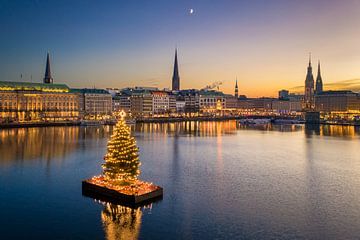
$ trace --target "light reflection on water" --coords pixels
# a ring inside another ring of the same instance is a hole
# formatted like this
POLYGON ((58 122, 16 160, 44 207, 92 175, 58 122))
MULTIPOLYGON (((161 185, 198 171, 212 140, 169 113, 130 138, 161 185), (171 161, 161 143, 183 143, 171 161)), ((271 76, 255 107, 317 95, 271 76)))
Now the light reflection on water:
POLYGON ((26 238, 47 239, 138 239, 240 239, 353 239, 360 236, 360 128, 348 126, 260 125, 240 125, 235 121, 220 122, 190 122, 155 124, 138 124, 133 128, 140 150, 142 165, 142 179, 153 182, 164 187, 164 199, 153 206, 152 210, 134 209, 112 204, 99 205, 81 195, 81 180, 101 172, 100 164, 106 149, 106 143, 112 131, 112 127, 59 127, 0 130, 0 209, 2 216, 0 220, 1 238, 22 239, 26 238))
POLYGON ((142 218, 142 210, 140 207, 136 208, 132 208, 124 206, 114 204, 110 203, 104 203, 104 208, 101 214, 101 219, 102 221, 106 239, 111 240, 125 240, 138 239, 140 231, 141 224, 142 218))

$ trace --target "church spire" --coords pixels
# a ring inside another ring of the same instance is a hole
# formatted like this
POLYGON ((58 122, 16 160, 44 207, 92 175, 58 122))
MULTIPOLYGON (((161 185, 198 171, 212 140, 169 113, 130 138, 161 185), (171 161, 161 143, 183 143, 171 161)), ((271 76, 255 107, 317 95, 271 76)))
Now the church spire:
POLYGON ((314 107, 314 80, 312 71, 311 60, 311 52, 309 55, 309 65, 307 69, 307 73, 305 81, 305 85, 304 102, 304 109, 307 110, 312 110, 314 107))
POLYGON ((53 83, 53 79, 51 74, 50 61, 50 57, 48 52, 47 54, 46 67, 45 71, 45 75, 43 81, 44 83, 48 84, 53 83))
POLYGON ((238 84, 237 79, 236 77, 235 91, 235 97, 238 98, 238 84))
POLYGON ((323 90, 323 84, 321 75, 320 64, 320 60, 318 63, 318 69, 316 81, 316 86, 315 93, 318 94, 322 92, 323 90))
POLYGON ((178 66, 177 51, 177 47, 175 50, 175 54, 174 67, 172 81, 172 90, 176 90, 176 91, 180 90, 180 80, 178 66))

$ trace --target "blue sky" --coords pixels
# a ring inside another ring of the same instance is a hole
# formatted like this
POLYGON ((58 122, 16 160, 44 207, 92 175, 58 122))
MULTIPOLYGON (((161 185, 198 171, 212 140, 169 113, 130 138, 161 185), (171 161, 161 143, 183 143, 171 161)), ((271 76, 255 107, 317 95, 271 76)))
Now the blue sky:
POLYGON ((324 82, 331 83, 360 78, 360 49, 358 42, 360 38, 360 1, 356 0, 337 1, 333 0, 304 1, 266 0, 241 1, 221 0, 177 0, 157 1, 141 0, 117 1, 23 0, 0 0, 0 80, 19 81, 22 73, 24 81, 41 81, 44 70, 46 51, 51 53, 53 75, 57 83, 65 83, 72 87, 122 87, 139 85, 165 87, 170 87, 174 52, 175 45, 179 48, 179 56, 181 85, 185 88, 200 88, 214 81, 223 81, 222 91, 233 92, 234 78, 238 76, 240 92, 252 96, 276 95, 276 91, 281 88, 290 88, 304 84, 308 53, 312 52, 314 64, 321 58, 324 82), (190 8, 194 8, 194 14, 189 14, 190 8))

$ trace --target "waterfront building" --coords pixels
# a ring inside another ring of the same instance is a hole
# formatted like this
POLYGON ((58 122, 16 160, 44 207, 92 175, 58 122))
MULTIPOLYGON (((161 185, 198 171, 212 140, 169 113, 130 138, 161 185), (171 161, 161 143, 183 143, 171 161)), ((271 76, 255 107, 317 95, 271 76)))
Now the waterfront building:
POLYGON ((332 112, 347 112, 360 113, 360 94, 355 93, 347 90, 348 91, 323 91, 315 96, 316 108, 317 111, 329 113, 332 112))
POLYGON ((312 71, 311 60, 311 55, 309 59, 309 64, 307 69, 307 73, 305 83, 305 87, 304 104, 303 106, 304 110, 309 111, 313 110, 315 106, 314 99, 314 80, 312 71))
POLYGON ((84 88, 86 89, 71 89, 72 93, 77 94, 79 103, 80 114, 85 117, 91 117, 89 118, 96 117, 94 118, 100 117, 106 115, 111 115, 113 106, 112 103, 112 97, 110 93, 105 90, 101 89, 88 89, 84 88))
POLYGON ((114 109, 114 111, 119 111, 123 110, 124 112, 129 113, 131 112, 131 90, 129 89, 122 89, 120 92, 113 97, 113 102, 115 98, 116 106, 114 109))
POLYGON ((68 86, 64 84, 35 83, 21 82, 8 82, 2 81, 0 84, 0 122, 7 122, 44 121, 58 121, 77 120, 79 117, 79 103, 77 95, 71 92, 68 86))
POLYGON ((179 95, 177 95, 176 98, 176 112, 179 113, 184 113, 185 111, 185 104, 186 106, 185 100, 185 96, 179 95))
POLYGON ((169 109, 170 113, 176 113, 177 111, 176 99, 176 95, 171 92, 167 92, 169 97, 169 109))
POLYGON ((174 65, 172 81, 172 90, 175 91, 179 91, 180 89, 180 79, 178 67, 177 50, 176 48, 175 50, 175 56, 174 65))
POLYGON ((167 92, 163 91, 153 91, 151 92, 152 96, 152 101, 153 107, 152 105, 153 115, 161 115, 167 113, 169 113, 170 109, 170 102, 169 95, 167 92))
POLYGON ((286 114, 284 115, 291 114, 296 114, 296 113, 301 111, 302 109, 302 102, 301 100, 291 99, 276 99, 272 101, 272 109, 275 113, 282 114, 286 114))
POLYGON ((249 103, 249 106, 256 111, 265 112, 273 111, 272 110, 272 104, 274 100, 277 100, 274 98, 260 97, 262 98, 256 98, 248 99, 249 103))
POLYGON ((239 98, 237 102, 237 108, 242 112, 247 111, 245 112, 250 111, 252 111, 253 110, 251 105, 249 99, 245 98, 239 98))
MULTIPOLYGON (((121 108, 121 96, 118 94, 114 94, 116 95, 112 96, 112 112, 119 112, 124 109, 121 108)), ((124 111, 126 112, 125 109, 124 111)))
POLYGON ((130 100, 131 112, 132 116, 137 117, 149 117, 153 115, 153 97, 150 91, 148 90, 133 90, 131 94, 130 100))
POLYGON ((228 110, 236 110, 238 106, 238 97, 228 94, 226 94, 224 95, 225 105, 225 109, 228 110))
POLYGON ((320 94, 323 90, 323 83, 320 70, 320 60, 318 63, 318 69, 316 81, 316 85, 315 94, 320 94))
POLYGON ((213 112, 213 111, 225 109, 225 95, 221 92, 213 90, 201 90, 199 93, 199 106, 201 111, 206 112, 208 111, 213 112))
POLYGON ((182 90, 178 93, 185 98, 185 113, 198 113, 200 109, 199 100, 199 91, 194 89, 191 89, 187 90, 182 90))

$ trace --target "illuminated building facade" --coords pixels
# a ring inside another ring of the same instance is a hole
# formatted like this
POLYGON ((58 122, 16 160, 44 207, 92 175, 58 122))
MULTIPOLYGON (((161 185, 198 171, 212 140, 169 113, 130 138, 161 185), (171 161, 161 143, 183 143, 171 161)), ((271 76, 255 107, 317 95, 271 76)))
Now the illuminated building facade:
POLYGON ((153 98, 151 92, 147 90, 143 90, 145 91, 136 91, 132 92, 130 100, 131 102, 131 114, 136 117, 143 117, 152 116, 153 112, 153 98))
POLYGON ((210 90, 208 91, 200 91, 199 94, 199 104, 200 110, 205 111, 209 111, 220 110, 225 109, 225 95, 221 92, 210 90))
POLYGON ((71 89, 72 90, 70 91, 78 96, 79 106, 80 112, 82 116, 99 116, 108 115, 112 114, 112 97, 110 93, 105 90, 101 89, 71 89))
POLYGON ((163 91, 154 91, 150 94, 152 94, 152 101, 153 105, 152 109, 153 111, 153 115, 157 114, 161 114, 168 113, 170 110, 170 100, 169 95, 167 92, 163 91))
POLYGON ((69 87, 63 84, 54 84, 15 82, 0 82, 0 122, 10 122, 17 121, 15 122, 34 121, 58 121, 77 120, 79 116, 79 102, 76 94, 71 93, 69 87))
POLYGON ((225 108, 230 110, 234 109, 238 109, 237 108, 238 97, 232 96, 234 95, 227 94, 224 96, 225 102, 225 108))
POLYGON ((324 112, 349 112, 360 113, 360 95, 351 91, 323 91, 315 96, 316 108, 317 111, 324 112))

